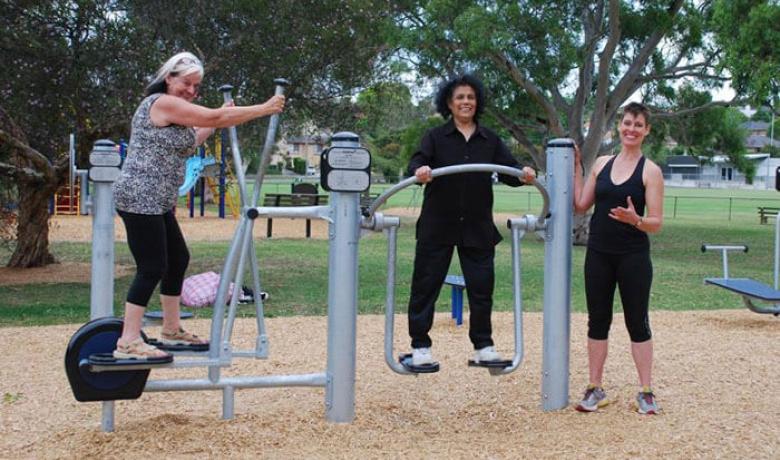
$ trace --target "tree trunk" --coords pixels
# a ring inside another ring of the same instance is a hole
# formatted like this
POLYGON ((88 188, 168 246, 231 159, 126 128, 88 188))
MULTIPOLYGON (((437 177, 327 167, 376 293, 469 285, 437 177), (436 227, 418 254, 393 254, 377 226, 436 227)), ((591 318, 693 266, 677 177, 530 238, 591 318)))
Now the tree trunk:
POLYGON ((589 231, 589 223, 592 215, 591 212, 583 215, 577 214, 574 215, 573 228, 573 244, 576 246, 586 246, 588 241, 589 231))
POLYGON ((48 202, 56 190, 56 184, 42 184, 38 181, 32 182, 24 181, 18 184, 19 196, 19 215, 17 221, 17 245, 7 265, 8 267, 21 268, 26 268, 43 266, 58 262, 49 251, 48 228, 49 218, 48 202))

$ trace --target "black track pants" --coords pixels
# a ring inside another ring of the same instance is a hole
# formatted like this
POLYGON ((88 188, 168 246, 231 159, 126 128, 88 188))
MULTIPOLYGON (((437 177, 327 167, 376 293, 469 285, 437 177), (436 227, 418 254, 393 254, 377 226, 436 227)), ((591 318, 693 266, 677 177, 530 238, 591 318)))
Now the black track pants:
MULTIPOLYGON (((454 249, 454 245, 439 245, 428 243, 421 243, 417 241, 416 251, 408 312, 409 330, 413 348, 431 347, 432 342, 429 333, 433 323, 435 303, 449 268, 454 249)), ((470 310, 469 329, 469 336, 475 349, 493 345, 491 320, 492 300, 494 285, 494 248, 458 247, 458 254, 465 281, 470 310)))

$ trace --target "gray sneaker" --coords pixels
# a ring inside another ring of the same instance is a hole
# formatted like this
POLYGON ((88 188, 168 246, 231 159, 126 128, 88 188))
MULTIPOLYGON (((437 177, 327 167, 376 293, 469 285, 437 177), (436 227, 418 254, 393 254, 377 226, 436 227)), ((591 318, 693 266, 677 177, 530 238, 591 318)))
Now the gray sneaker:
POLYGON ((576 406, 576 410, 582 412, 593 412, 609 404, 604 390, 600 387, 589 385, 585 391, 582 401, 576 406))
POLYGON ((636 399, 636 405, 637 411, 641 414, 653 415, 658 414, 660 409, 656 401, 654 394, 650 388, 643 388, 643 390, 638 393, 636 399))

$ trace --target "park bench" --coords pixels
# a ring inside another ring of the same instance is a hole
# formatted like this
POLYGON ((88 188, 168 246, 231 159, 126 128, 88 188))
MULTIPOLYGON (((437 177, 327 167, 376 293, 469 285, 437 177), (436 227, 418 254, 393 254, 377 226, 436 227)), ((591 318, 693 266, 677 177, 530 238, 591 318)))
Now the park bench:
POLYGON ((780 207, 776 207, 758 206, 758 213, 760 221, 760 224, 764 224, 768 223, 769 217, 773 217, 777 216, 778 212, 780 211, 780 207))
POLYGON ((455 321, 457 326, 462 325, 463 319, 463 291, 465 290, 466 286, 464 277, 459 275, 447 275, 443 284, 451 286, 451 316, 455 321))
MULTIPOLYGON (((267 193, 264 198, 263 207, 288 207, 325 205, 328 201, 328 195, 313 194, 305 193, 267 193)), ((267 237, 272 238, 273 219, 268 217, 267 222, 267 237)), ((310 219, 306 219, 306 238, 311 238, 311 223, 310 219)))

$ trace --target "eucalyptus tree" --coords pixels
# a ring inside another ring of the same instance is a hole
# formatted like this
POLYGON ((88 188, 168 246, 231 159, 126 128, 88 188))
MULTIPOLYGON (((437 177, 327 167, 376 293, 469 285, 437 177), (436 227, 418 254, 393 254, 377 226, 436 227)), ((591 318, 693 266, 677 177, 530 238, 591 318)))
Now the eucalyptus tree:
MULTIPOLYGON (((332 110, 351 106, 348 99, 382 70, 378 59, 387 47, 373 25, 386 18, 387 3, 376 0, 308 0, 275 2, 259 0, 237 0, 218 2, 199 0, 0 0, 0 140, 0 198, 18 204, 17 245, 7 265, 19 267, 40 266, 54 261, 48 245, 48 200, 67 175, 67 136, 74 131, 79 142, 80 166, 85 167, 88 150, 96 138, 128 138, 130 120, 151 74, 168 57, 181 50, 191 50, 205 61, 207 74, 200 103, 214 107, 222 103, 217 87, 228 82, 235 86, 237 104, 266 100, 273 92, 273 77, 286 77, 293 83, 289 93, 291 103, 284 119, 296 124, 309 119, 338 126, 340 119, 353 120, 350 110, 332 110)), ((251 124, 244 133, 247 146, 259 145, 263 129, 260 124, 251 124)))
MULTIPOLYGON (((475 1, 458 0, 399 1, 395 17, 395 37, 402 59, 409 61, 425 77, 441 77, 456 71, 472 71, 482 76, 491 95, 488 111, 530 154, 539 168, 546 168, 542 145, 551 137, 572 137, 582 148, 585 167, 589 170, 597 155, 614 150, 618 138, 609 134, 614 126, 621 106, 631 98, 640 98, 652 107, 658 120, 694 114, 712 107, 731 104, 735 101, 710 101, 679 111, 673 111, 680 83, 687 82, 699 89, 719 88, 729 80, 727 53, 719 43, 717 34, 723 32, 712 17, 719 11, 721 24, 730 13, 725 1, 660 0, 633 1, 623 0, 582 1, 510 0, 475 1)), ((750 89, 739 87, 737 97, 743 97, 750 89)), ((761 2, 743 1, 749 10, 761 2)))

